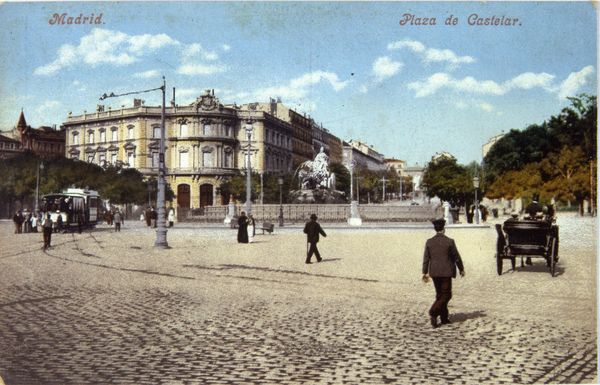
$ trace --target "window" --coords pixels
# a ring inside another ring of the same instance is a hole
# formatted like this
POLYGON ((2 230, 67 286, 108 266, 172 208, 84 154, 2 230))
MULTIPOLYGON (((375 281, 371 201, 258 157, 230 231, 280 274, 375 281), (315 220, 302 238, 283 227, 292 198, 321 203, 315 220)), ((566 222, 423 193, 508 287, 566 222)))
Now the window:
POLYGON ((188 125, 186 123, 182 123, 180 127, 180 135, 181 137, 185 137, 188 136, 188 125))
POLYGON ((134 127, 129 125, 127 133, 128 131, 128 139, 134 139, 134 127))
POLYGON ((151 166, 152 168, 156 168, 159 167, 159 155, 158 151, 152 151, 151 154, 151 166))
POLYGON ((159 126, 153 126, 153 138, 160 138, 161 132, 161 127, 159 126))
POLYGON ((231 149, 229 149, 229 148, 225 150, 224 157, 224 167, 227 168, 233 168, 233 155, 231 149))
POLYGON ((106 154, 102 153, 100 154, 99 155, 99 165, 103 166, 105 164, 106 160, 106 154))
POLYGON ((73 132, 72 137, 72 144, 77 145, 79 144, 79 136, 78 132, 73 132))
POLYGON ((117 128, 113 128, 111 132, 111 141, 117 141, 118 139, 118 137, 117 132, 118 134, 117 128))
POLYGON ((179 152, 179 167, 184 168, 190 167, 189 166, 189 152, 185 151, 186 152, 179 152))
POLYGON ((88 135, 88 143, 94 143, 94 134, 93 132, 89 132, 88 135))
POLYGON ((105 130, 101 130, 103 131, 100 131, 100 142, 102 143, 106 142, 106 134, 105 130))
POLYGON ((117 162, 117 153, 111 153, 111 164, 115 165, 117 162))
POLYGON ((212 152, 208 151, 204 151, 202 154, 203 163, 203 167, 213 167, 212 154, 212 152))
POLYGON ((127 162, 129 166, 130 167, 134 167, 134 159, 135 161, 134 153, 133 151, 129 151, 127 155, 127 162))
POLYGON ((88 163, 94 163, 94 160, 95 158, 93 154, 89 154, 87 158, 88 163))
POLYGON ((212 135, 212 128, 210 124, 204 124, 203 127, 203 135, 208 136, 212 135))
POLYGON ((224 132, 226 137, 229 137, 231 133, 231 127, 227 125, 227 126, 224 127, 224 132))

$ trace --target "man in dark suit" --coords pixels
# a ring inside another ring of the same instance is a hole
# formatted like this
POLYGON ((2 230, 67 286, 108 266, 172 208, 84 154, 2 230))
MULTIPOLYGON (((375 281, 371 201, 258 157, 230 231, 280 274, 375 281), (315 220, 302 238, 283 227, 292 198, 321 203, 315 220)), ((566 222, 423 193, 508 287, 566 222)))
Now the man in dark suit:
POLYGON ((313 253, 315 254, 318 262, 323 261, 317 248, 317 244, 319 240, 319 234, 323 235, 323 237, 326 237, 326 234, 317 221, 317 215, 313 213, 310 217, 310 221, 305 224, 304 233, 307 234, 307 241, 310 245, 310 246, 307 252, 307 257, 305 263, 310 264, 313 253))
POLYGON ((542 216, 544 209, 544 207, 538 202, 539 198, 537 195, 533 195, 532 202, 526 207, 525 212, 529 215, 529 219, 536 220, 537 218, 542 216))
POLYGON ((422 269, 423 274, 422 278, 424 282, 428 282, 430 277, 432 277, 436 292, 436 299, 429 311, 431 325, 435 328, 438 326, 437 316, 440 316, 442 325, 450 323, 448 311, 448 303, 452 297, 452 278, 456 278, 456 267, 458 267, 461 277, 465 276, 464 267, 459 253, 456 247, 454 240, 444 235, 445 219, 437 219, 432 222, 436 232, 435 236, 427 240, 425 248, 422 269))

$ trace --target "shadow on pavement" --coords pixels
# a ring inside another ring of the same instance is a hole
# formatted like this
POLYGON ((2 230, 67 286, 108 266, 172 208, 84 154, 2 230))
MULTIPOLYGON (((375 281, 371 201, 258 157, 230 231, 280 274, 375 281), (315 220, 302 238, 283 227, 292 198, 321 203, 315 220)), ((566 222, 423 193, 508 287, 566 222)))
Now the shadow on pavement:
POLYGON ((454 323, 460 323, 466 321, 470 319, 482 318, 487 316, 484 311, 473 311, 475 312, 465 313, 457 313, 452 315, 450 320, 454 323))
POLYGON ((343 259, 341 258, 323 258, 321 262, 319 263, 332 262, 339 261, 343 259))

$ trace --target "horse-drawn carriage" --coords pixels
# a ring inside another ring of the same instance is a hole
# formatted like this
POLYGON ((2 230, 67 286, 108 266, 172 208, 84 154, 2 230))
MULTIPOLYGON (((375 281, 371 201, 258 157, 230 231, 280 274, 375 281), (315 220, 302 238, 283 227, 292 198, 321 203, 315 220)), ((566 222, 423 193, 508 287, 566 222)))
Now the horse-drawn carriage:
POLYGON ((554 277, 555 273, 556 265, 558 261, 559 229, 552 219, 544 220, 519 220, 514 218, 505 221, 503 225, 499 224, 495 225, 498 235, 496 256, 498 276, 502 274, 503 260, 508 258, 511 262, 514 271, 517 257, 521 257, 521 267, 524 267, 523 258, 540 257, 545 259, 551 275, 554 277))

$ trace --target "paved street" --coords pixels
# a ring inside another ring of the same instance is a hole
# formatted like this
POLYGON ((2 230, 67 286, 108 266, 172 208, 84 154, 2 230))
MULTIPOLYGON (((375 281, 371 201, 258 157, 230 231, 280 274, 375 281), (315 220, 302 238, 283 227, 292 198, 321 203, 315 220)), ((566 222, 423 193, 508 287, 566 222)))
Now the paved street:
POLYGON ((542 259, 513 273, 505 261, 505 273, 498 277, 494 258, 496 237, 494 226, 483 228, 449 228, 446 233, 456 241, 466 267, 466 277, 454 280, 454 297, 450 303, 452 324, 432 330, 426 313, 434 297, 433 285, 420 282, 423 245, 434 229, 372 227, 359 229, 323 225, 328 235, 319 245, 325 261, 305 266, 306 242, 300 227, 275 228, 275 235, 257 235, 255 244, 237 245, 234 230, 183 224, 168 231, 169 251, 152 248, 156 233, 138 223, 126 222, 122 233, 114 233, 103 224, 90 233, 53 235, 53 248, 43 252, 41 234, 13 235, 11 222, 0 221, 0 374, 6 385, 165 384, 469 384, 597 383, 596 284, 596 219, 565 216, 559 218, 561 246, 557 277, 551 278, 542 259))

